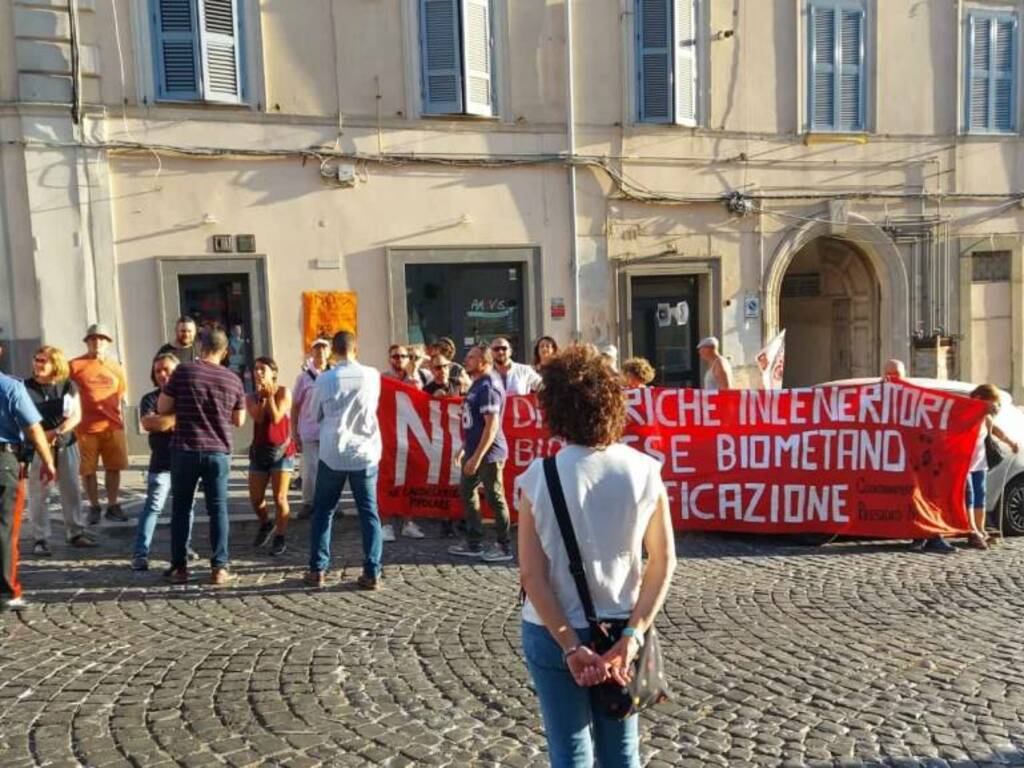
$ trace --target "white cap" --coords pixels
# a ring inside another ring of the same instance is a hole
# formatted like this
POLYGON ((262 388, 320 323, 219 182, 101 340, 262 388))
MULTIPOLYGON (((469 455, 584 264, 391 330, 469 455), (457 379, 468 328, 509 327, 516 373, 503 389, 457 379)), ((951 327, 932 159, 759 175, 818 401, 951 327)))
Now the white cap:
POLYGON ((706 337, 699 342, 697 346, 698 349, 705 348, 710 348, 716 350, 719 348, 719 342, 717 338, 712 336, 708 336, 710 337, 706 337))
POLYGON ((319 346, 323 346, 330 347, 331 343, 328 339, 322 338, 318 338, 313 341, 311 345, 311 349, 319 346))
POLYGON ((616 345, 608 344, 601 348, 600 353, 603 355, 617 359, 618 355, 618 351, 616 345))

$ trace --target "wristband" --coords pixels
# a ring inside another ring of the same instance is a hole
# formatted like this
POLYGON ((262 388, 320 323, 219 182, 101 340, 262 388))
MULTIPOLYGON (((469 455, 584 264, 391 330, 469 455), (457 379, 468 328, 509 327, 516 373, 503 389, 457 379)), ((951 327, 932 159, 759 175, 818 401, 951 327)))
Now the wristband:
POLYGON ((579 645, 574 645, 568 650, 564 652, 563 657, 564 661, 568 661, 569 657, 578 651, 582 647, 579 645))
POLYGON ((640 629, 628 626, 622 630, 622 636, 634 639, 637 643, 638 647, 642 647, 644 642, 644 634, 640 629))

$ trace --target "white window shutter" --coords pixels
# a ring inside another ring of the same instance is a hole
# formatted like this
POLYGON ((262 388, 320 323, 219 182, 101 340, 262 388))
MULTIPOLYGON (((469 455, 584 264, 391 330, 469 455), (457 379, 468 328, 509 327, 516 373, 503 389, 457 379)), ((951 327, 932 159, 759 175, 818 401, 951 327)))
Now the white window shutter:
POLYGON ((696 126, 698 118, 698 27, 697 8, 698 0, 674 0, 674 92, 675 122, 681 125, 696 126))
POLYGON ((203 69, 203 98, 207 101, 225 103, 241 103, 240 45, 239 22, 235 0, 199 0, 199 13, 203 69))
POLYGON ((966 103, 968 129, 984 130, 988 127, 989 105, 990 32, 990 19, 971 13, 968 18, 968 52, 966 57, 968 69, 967 75, 968 95, 966 103))
POLYGON ((490 0, 462 0, 463 44, 463 67, 465 82, 465 111, 469 114, 485 116, 491 116, 495 114, 493 95, 493 63, 490 0))
POLYGON ((157 99, 176 100, 197 100, 200 96, 200 57, 197 20, 194 0, 152 0, 156 68, 157 72, 157 99))
POLYGON ((461 67, 460 0, 420 0, 420 28, 421 60, 424 110, 425 114, 444 114, 463 113, 463 104, 461 67))
POLYGON ((674 118, 673 101, 673 51, 672 6, 675 0, 637 0, 637 65, 638 71, 639 121, 653 123, 672 123, 674 118))

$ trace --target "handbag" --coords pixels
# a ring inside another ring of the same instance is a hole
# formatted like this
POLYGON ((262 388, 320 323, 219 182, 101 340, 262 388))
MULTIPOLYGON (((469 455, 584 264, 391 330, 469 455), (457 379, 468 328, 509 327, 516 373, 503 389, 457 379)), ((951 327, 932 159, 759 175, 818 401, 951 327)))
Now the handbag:
MULTIPOLYGON (((632 663, 632 678, 629 686, 623 687, 611 680, 590 688, 591 700, 597 710, 612 718, 623 719, 668 699, 669 691, 664 675, 663 659, 657 632, 652 624, 645 634, 645 640, 632 663)), ((567 507, 554 455, 542 460, 549 493, 569 560, 569 567, 577 589, 591 633, 590 648, 601 655, 615 645, 628 623, 627 619, 601 619, 597 617, 587 582, 582 558, 567 507)))
POLYGON ((987 468, 991 469, 999 465, 1003 461, 1004 456, 992 436, 989 434, 984 437, 984 444, 987 468))

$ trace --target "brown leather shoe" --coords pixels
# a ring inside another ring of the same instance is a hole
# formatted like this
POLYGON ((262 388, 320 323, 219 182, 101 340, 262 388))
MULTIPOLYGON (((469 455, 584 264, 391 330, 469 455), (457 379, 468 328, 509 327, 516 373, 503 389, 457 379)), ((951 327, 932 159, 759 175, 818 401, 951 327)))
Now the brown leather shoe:
POLYGON ((357 585, 360 589, 372 591, 379 590, 382 586, 382 578, 373 578, 362 575, 357 580, 357 585))
POLYGON ((326 576, 324 571, 311 570, 304 573, 303 581, 306 586, 315 589, 321 589, 325 587, 326 576))
POLYGON ((170 568, 165 574, 165 578, 172 584, 184 584, 188 582, 189 576, 187 568, 170 568))
POLYGON ((229 571, 226 567, 221 567, 219 568, 213 568, 211 575, 211 584, 215 586, 223 586, 228 584, 237 579, 237 576, 229 571))

